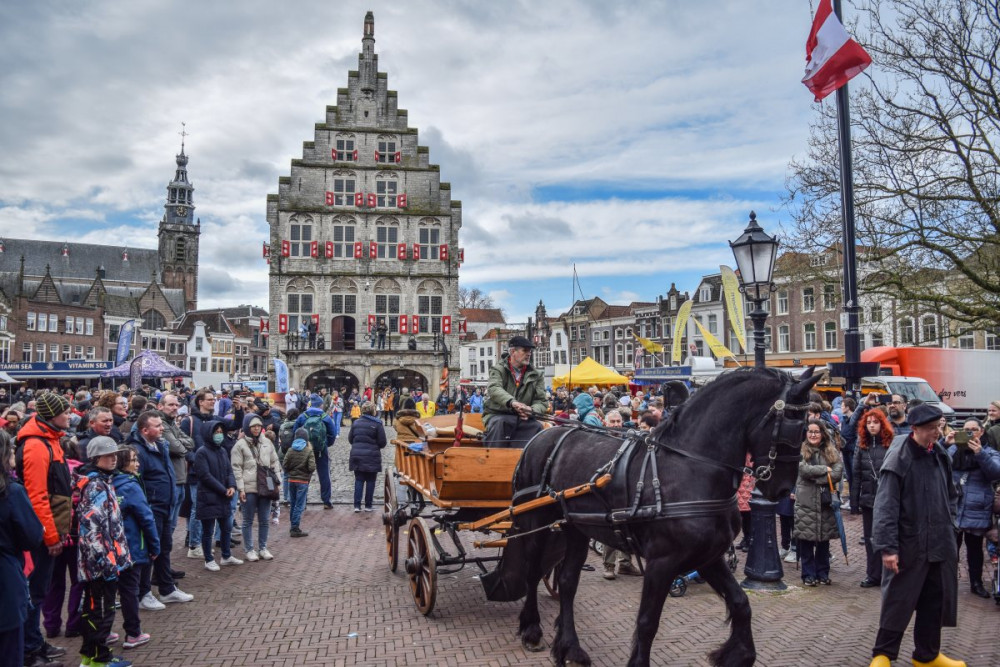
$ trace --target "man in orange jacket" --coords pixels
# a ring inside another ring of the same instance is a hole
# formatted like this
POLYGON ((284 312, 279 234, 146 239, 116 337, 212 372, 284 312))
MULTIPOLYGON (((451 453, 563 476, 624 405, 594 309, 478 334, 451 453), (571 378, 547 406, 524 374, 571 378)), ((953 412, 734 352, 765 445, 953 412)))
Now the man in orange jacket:
POLYGON ((45 641, 40 629, 40 607, 51 582, 54 560, 61 552, 71 524, 71 481, 60 440, 71 419, 71 406, 65 398, 55 393, 47 392, 36 397, 36 414, 27 420, 17 434, 18 445, 16 458, 18 474, 23 483, 34 510, 44 529, 44 544, 31 552, 34 568, 28 579, 32 607, 25 620, 24 633, 25 665, 33 667, 61 665, 56 659, 65 654, 65 649, 56 647, 45 641))

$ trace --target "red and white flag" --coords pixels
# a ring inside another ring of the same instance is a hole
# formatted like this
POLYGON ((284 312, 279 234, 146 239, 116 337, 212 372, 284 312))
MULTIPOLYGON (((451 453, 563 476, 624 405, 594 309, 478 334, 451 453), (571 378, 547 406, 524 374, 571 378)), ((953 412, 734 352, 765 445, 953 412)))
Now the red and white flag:
POLYGON ((807 64, 802 82, 814 95, 817 102, 841 87, 871 64, 871 57, 847 32, 834 12, 831 0, 820 0, 806 46, 807 64))

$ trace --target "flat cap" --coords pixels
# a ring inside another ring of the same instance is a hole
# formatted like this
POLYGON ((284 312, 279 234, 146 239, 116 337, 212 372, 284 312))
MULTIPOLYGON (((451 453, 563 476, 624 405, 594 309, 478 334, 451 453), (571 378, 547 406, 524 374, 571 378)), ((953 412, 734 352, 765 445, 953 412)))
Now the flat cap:
POLYGON ((932 405, 924 403, 914 407, 907 413, 907 423, 911 426, 921 426, 932 422, 936 422, 943 416, 943 412, 938 408, 932 405))

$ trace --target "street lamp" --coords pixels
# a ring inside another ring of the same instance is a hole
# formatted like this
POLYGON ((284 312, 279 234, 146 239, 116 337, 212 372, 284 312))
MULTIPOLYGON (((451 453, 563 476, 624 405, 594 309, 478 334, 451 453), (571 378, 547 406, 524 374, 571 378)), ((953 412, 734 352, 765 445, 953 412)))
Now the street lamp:
POLYGON ((763 308, 763 303, 768 300, 773 287, 772 276, 777 252, 778 240, 770 236, 757 224, 755 212, 751 211, 749 224, 742 235, 735 241, 730 242, 740 275, 741 289, 745 296, 754 303, 755 309, 750 315, 754 328, 755 367, 765 367, 765 333, 764 324, 768 314, 763 308))
MULTIPOLYGON (((772 276, 777 252, 778 240, 766 234, 756 221, 756 214, 751 210, 749 223, 741 237, 730 243, 739 271, 741 284, 740 288, 746 297, 754 303, 754 309, 750 315, 754 328, 755 368, 765 368, 765 323, 768 313, 763 307, 773 289, 772 276)), ((749 537, 749 551, 744 570, 746 578, 741 584, 744 588, 758 590, 783 590, 787 587, 782 580, 783 569, 778 550, 775 522, 775 511, 777 504, 764 498, 756 488, 749 503, 751 514, 751 533, 749 537)))

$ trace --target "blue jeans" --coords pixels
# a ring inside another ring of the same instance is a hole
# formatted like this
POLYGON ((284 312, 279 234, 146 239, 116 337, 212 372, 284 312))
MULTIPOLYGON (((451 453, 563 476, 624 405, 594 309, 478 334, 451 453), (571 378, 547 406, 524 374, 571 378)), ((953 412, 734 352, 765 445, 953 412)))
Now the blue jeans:
POLYGON ((364 491, 365 508, 372 508, 374 490, 377 472, 363 472, 355 471, 354 506, 357 509, 361 507, 362 493, 364 491))
POLYGON ((303 483, 291 482, 289 485, 291 510, 290 519, 292 528, 298 528, 305 509, 309 484, 303 483))
POLYGON ((191 496, 191 502, 190 513, 188 523, 189 542, 188 547, 192 550, 201 544, 202 522, 196 518, 196 512, 197 484, 193 483, 189 485, 189 492, 191 496))
POLYGON ((175 531, 179 518, 180 511, 183 500, 186 487, 186 484, 176 484, 172 508, 169 517, 169 523, 168 527, 171 534, 175 531))
POLYGON ((329 450, 325 449, 322 453, 316 454, 317 474, 319 479, 321 500, 325 506, 331 503, 331 484, 330 471, 329 450))
POLYGON ((335 428, 334 434, 335 438, 339 436, 342 423, 343 413, 338 410, 331 413, 331 418, 334 424, 335 428))
POLYGON ((269 527, 271 500, 262 498, 257 493, 247 493, 245 502, 242 508, 242 529, 243 547, 248 552, 254 549, 253 534, 253 522, 256 515, 258 523, 258 549, 266 549, 269 527))
POLYGON ((31 550, 31 554, 34 565, 34 569, 28 579, 28 585, 31 605, 24 623, 24 651, 26 655, 36 652, 41 649, 44 643, 40 624, 41 606, 51 582, 55 558, 49 555, 48 548, 43 544, 31 550))
POLYGON ((231 556, 231 523, 224 519, 201 519, 202 529, 201 544, 205 558, 205 563, 214 560, 212 551, 213 543, 212 536, 218 527, 221 532, 221 552, 223 560, 231 556))
POLYGON ((830 540, 816 542, 807 540, 798 539, 798 552, 803 580, 810 578, 815 579, 829 579, 830 567, 830 540))

